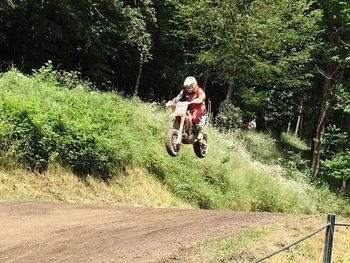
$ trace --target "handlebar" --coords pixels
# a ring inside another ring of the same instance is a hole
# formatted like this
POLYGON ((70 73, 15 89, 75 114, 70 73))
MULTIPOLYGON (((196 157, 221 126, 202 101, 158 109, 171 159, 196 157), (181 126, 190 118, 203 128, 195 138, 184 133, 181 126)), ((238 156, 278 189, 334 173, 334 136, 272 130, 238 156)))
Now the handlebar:
POLYGON ((191 103, 184 101, 179 101, 178 103, 174 103, 174 102, 170 100, 171 101, 169 101, 164 105, 167 107, 177 107, 175 106, 179 103, 186 103, 188 105, 191 103))

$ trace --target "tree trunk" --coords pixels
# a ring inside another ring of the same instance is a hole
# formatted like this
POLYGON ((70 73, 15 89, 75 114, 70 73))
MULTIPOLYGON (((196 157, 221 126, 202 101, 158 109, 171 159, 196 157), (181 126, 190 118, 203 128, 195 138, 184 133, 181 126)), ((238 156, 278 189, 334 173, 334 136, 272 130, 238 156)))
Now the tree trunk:
POLYGON ((209 74, 205 73, 202 85, 201 87, 205 93, 206 89, 208 80, 208 75, 209 74))
MULTIPOLYGON (((341 69, 341 64, 330 64, 334 62, 329 61, 325 68, 325 72, 319 72, 325 77, 324 81, 319 118, 317 124, 315 135, 313 139, 312 162, 311 169, 312 175, 316 177, 319 170, 320 156, 321 144, 327 123, 327 121, 333 106, 335 93, 334 93, 341 69)), ((335 48, 344 44, 342 40, 338 30, 334 19, 334 15, 330 9, 331 5, 329 1, 323 0, 318 1, 324 11, 324 22, 327 38, 326 43, 331 47, 327 50, 330 51, 333 49, 338 50, 335 48)), ((336 55, 346 55, 344 54, 333 54, 336 55)))
POLYGON ((231 100, 233 92, 233 83, 232 85, 230 82, 229 87, 226 97, 226 100, 229 101, 231 100))
POLYGON ((302 114, 301 117, 299 128, 299 137, 302 138, 303 138, 303 128, 304 118, 302 114))
POLYGON ((301 126, 301 121, 303 109, 303 100, 301 100, 301 104, 300 104, 298 117, 296 126, 295 131, 295 136, 298 136, 299 126, 301 126))
POLYGON ((346 192, 347 180, 342 180, 340 186, 339 192, 338 195, 341 196, 345 196, 346 192))
POLYGON ((345 111, 343 121, 343 130, 349 133, 350 133, 350 113, 346 113, 345 111))
POLYGON ((143 64, 140 58, 139 68, 136 82, 134 90, 134 94, 132 95, 136 96, 138 95, 140 80, 142 72, 143 64))
POLYGON ((336 76, 339 69, 333 67, 329 65, 327 68, 324 84, 322 96, 322 101, 319 118, 317 124, 316 132, 314 139, 313 137, 314 144, 312 156, 312 162, 311 169, 312 175, 316 177, 318 173, 319 169, 320 157, 321 144, 324 134, 327 122, 329 116, 331 111, 334 98, 334 91, 336 83, 336 76))

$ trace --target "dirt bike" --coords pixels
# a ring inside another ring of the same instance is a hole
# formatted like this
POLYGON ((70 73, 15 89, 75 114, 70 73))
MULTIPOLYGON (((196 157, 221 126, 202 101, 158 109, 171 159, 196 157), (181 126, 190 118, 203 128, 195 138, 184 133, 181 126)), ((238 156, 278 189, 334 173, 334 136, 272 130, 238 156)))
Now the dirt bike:
MULTIPOLYGON (((198 128, 193 124, 191 114, 188 108, 188 103, 179 101, 175 105, 171 102, 167 102, 166 106, 175 106, 175 111, 170 115, 173 119, 173 123, 172 127, 168 132, 166 138, 166 148, 169 155, 173 157, 177 156, 179 154, 182 144, 192 144, 194 151, 195 155, 200 158, 204 158, 208 152, 208 136, 203 133, 198 131, 198 128)), ((207 123, 207 116, 203 116, 199 125, 203 128, 207 123)))

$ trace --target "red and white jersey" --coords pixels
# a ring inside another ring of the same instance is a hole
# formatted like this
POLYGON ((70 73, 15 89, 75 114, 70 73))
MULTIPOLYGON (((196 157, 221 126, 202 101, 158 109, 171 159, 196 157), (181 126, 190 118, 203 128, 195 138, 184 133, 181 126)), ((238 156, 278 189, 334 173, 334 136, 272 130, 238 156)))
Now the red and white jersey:
POLYGON ((199 98, 201 101, 201 103, 198 103, 190 104, 189 107, 194 109, 198 109, 200 108, 204 110, 205 108, 205 102, 206 96, 204 91, 197 85, 195 89, 192 93, 188 93, 185 89, 181 91, 179 95, 174 99, 174 102, 181 101, 192 101, 195 99, 199 98))

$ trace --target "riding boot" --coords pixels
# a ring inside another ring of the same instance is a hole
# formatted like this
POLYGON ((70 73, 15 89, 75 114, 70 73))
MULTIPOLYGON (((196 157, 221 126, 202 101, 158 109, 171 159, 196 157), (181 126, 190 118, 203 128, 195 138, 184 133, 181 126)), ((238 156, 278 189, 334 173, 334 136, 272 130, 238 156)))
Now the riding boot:
POLYGON ((197 132, 197 133, 201 132, 202 128, 203 127, 199 124, 196 124, 194 125, 197 132))
POLYGON ((202 128, 199 124, 195 124, 193 125, 194 129, 195 133, 194 132, 195 138, 197 138, 199 140, 203 138, 203 136, 201 132, 202 128))

